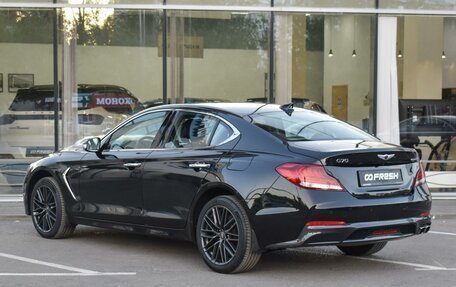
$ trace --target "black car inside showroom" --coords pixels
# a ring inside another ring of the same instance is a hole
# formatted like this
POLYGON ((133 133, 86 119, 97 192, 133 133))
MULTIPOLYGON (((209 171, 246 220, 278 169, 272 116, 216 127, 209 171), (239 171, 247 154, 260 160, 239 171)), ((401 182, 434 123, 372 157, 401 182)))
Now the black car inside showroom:
POLYGON ((456 2, 452 0, 210 0, 0 0, 0 206, 1 231, 8 230, 3 250, 0 239, 0 263, 13 261, 0 275, 12 280, 6 286, 30 286, 35 277, 49 277, 60 272, 107 277, 94 285, 104 286, 119 275, 123 286, 147 284, 149 266, 141 261, 156 250, 164 250, 152 260, 162 285, 206 285, 218 283, 209 271, 250 274, 236 283, 298 285, 298 269, 283 268, 295 261, 322 277, 325 260, 336 260, 329 267, 336 271, 339 259, 345 273, 332 274, 321 284, 332 285, 347 272, 360 274, 364 265, 373 264, 362 280, 378 280, 374 267, 400 280, 394 269, 411 271, 408 286, 426 274, 446 274, 433 285, 446 286, 455 281, 454 241, 456 237, 456 25, 456 2), (122 261, 104 265, 96 260, 111 250, 119 251, 136 241, 137 261, 129 269, 127 249, 112 255, 122 261), (80 250, 106 240, 110 243, 91 255, 62 256, 71 249, 80 250), (55 257, 26 252, 34 241, 52 254, 53 242, 58 242, 55 257), (255 281, 255 272, 276 271, 285 273, 274 280, 255 281), (191 272, 189 282, 169 276, 173 266, 191 272), (188 263, 176 263, 182 255, 170 251, 181 247, 188 263), (36 264, 36 269, 20 271, 22 264, 36 264), (450 251, 439 250, 440 239, 450 251), (26 236, 17 241, 17 232, 26 236), (318 269, 308 262, 317 261, 318 269))

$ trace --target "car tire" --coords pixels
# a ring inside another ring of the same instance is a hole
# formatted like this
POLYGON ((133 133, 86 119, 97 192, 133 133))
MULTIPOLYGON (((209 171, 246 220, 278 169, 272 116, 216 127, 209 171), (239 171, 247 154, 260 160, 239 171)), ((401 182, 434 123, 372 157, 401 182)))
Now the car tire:
POLYGON ((199 214, 196 230, 196 239, 199 251, 202 256, 205 263, 213 270, 220 273, 239 273, 251 270, 258 262, 262 254, 258 249, 254 232, 252 230, 250 222, 246 212, 240 201, 235 196, 218 196, 206 203, 199 214))
POLYGON ((360 245, 352 246, 338 246, 338 247, 341 251, 347 255, 354 256, 366 256, 371 255, 380 251, 381 250, 386 246, 387 242, 385 241, 386 242, 382 242, 371 244, 360 245))
POLYGON ((33 188, 30 200, 30 208, 32 215, 32 220, 35 228, 40 235, 45 238, 55 239, 69 237, 74 232, 76 225, 71 223, 68 216, 65 203, 60 186, 54 178, 50 177, 45 177, 38 181, 33 188))

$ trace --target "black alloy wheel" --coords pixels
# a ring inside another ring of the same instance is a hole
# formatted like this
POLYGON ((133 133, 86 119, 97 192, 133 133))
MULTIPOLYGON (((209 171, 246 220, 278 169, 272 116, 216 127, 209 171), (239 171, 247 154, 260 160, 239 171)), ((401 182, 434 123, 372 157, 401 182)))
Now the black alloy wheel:
POLYGON ((36 224, 36 227, 42 232, 48 232, 52 230, 56 223, 57 217, 57 212, 56 201, 54 193, 51 188, 45 185, 41 185, 36 188, 33 199, 32 204, 33 206, 32 211, 33 219, 36 224))
POLYGON ((215 271, 222 273, 235 273, 248 271, 254 267, 261 257, 261 253, 257 250, 255 238, 247 215, 241 203, 233 196, 218 196, 207 203, 201 211, 198 219, 196 236, 199 250, 206 264, 215 271))
POLYGON ((30 204, 32 215, 33 223, 37 231, 42 237, 49 238, 62 238, 70 236, 73 232, 76 226, 70 222, 65 209, 65 203, 62 194, 61 189, 55 179, 50 177, 46 177, 39 180, 33 188, 30 200, 30 204))
POLYGON ((205 214, 200 231, 200 235, 204 252, 207 257, 210 258, 211 262, 217 265, 221 265, 226 264, 232 260, 236 252, 238 246, 239 236, 238 225, 234 216, 228 209, 220 205, 216 205, 209 209, 205 214))

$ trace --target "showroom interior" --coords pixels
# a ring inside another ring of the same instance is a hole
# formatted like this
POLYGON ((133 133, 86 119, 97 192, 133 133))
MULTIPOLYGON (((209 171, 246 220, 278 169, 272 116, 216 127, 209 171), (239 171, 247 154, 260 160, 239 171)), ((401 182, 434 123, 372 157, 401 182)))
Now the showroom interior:
POLYGON ((356 0, 345 1, 325 0, 210 0, 116 0, 18 1, 0 1, 0 154, 0 194, 20 194, 23 177, 29 164, 52 151, 71 145, 83 137, 101 135, 135 112, 145 108, 166 103, 231 102, 250 102, 289 103, 323 112, 350 123, 386 141, 417 149, 425 166, 428 182, 433 191, 450 191, 456 188, 456 39, 456 5, 454 1, 356 0))

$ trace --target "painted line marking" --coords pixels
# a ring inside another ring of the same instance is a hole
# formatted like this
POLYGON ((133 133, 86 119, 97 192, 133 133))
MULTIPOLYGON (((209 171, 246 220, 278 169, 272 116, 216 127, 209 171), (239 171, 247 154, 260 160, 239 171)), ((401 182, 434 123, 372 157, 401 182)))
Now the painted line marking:
POLYGON ((429 233, 436 234, 445 235, 456 236, 456 233, 445 232, 435 231, 429 231, 429 233))
POLYGON ((61 276, 129 276, 136 275, 136 272, 99 272, 97 273, 0 273, 0 276, 52 276, 56 277, 61 276))
POLYGON ((59 264, 38 260, 0 252, 0 257, 7 258, 38 265, 46 266, 63 270, 77 272, 75 273, 0 273, 0 276, 127 276, 136 275, 136 272, 101 272, 85 269, 59 264))
POLYGON ((60 264, 52 263, 33 259, 14 255, 4 253, 0 253, 0 257, 3 257, 16 260, 34 264, 46 266, 59 269, 76 272, 81 273, 90 273, 95 274, 100 272, 85 269, 68 266, 60 264))
POLYGON ((425 269, 417 268, 414 270, 418 271, 456 271, 456 268, 443 268, 443 267, 439 269, 429 269, 423 268, 425 269))
POLYGON ((355 259, 372 261, 386 263, 406 266, 415 267, 416 270, 448 270, 448 268, 440 266, 436 266, 428 265, 421 264, 408 262, 398 261, 383 259, 372 258, 364 257, 349 257, 355 259))
POLYGON ((23 202, 23 200, 22 199, 8 198, 0 198, 0 202, 5 202, 16 203, 23 202))
MULTIPOLYGON (((438 266, 428 265, 416 263, 400 261, 376 258, 365 257, 347 256, 347 258, 354 259, 370 261, 385 263, 399 265, 407 266, 411 267, 415 267, 415 270, 420 271, 456 271, 456 268, 449 268, 442 266, 438 266)), ((331 253, 327 252, 326 255, 335 256, 340 256, 340 254, 331 253)))

